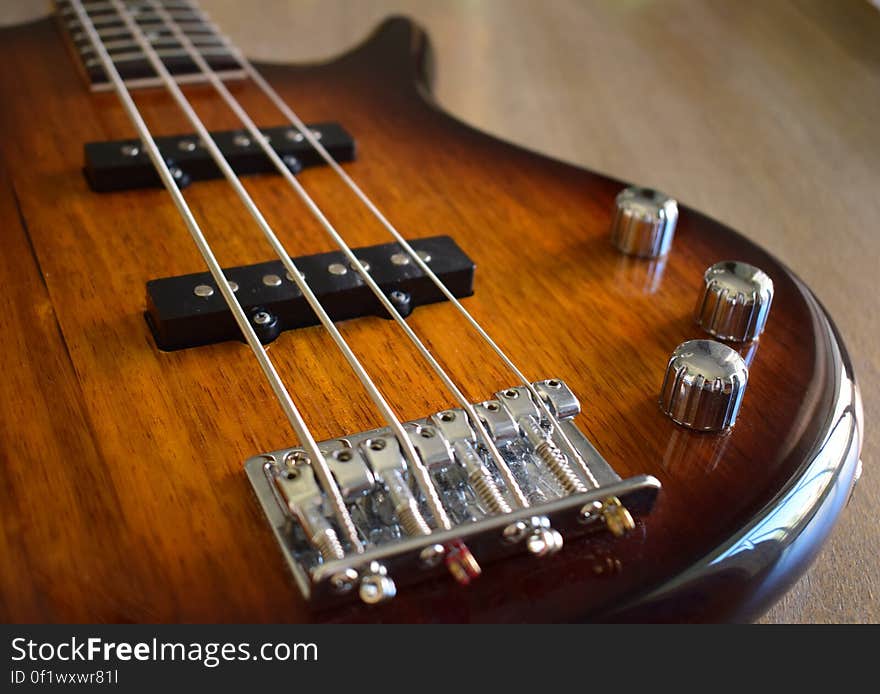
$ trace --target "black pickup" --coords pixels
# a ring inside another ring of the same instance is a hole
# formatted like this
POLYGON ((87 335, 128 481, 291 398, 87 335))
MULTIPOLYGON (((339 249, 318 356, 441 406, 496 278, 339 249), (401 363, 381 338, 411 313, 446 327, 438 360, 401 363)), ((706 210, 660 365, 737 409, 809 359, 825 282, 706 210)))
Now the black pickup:
MULTIPOLYGON (((90 187, 97 192, 108 192, 161 186, 161 181, 142 145, 137 139, 85 143, 84 174, 90 187)), ((209 153, 195 135, 177 135, 155 138, 159 149, 181 187, 192 181, 220 178, 221 174, 209 153)), ((276 168, 259 145, 245 130, 215 132, 211 135, 236 173, 240 175, 275 172, 276 168)), ((269 138, 269 142, 282 159, 294 173, 305 167, 324 164, 320 155, 297 129, 289 126, 260 129, 269 138)), ((307 125, 337 162, 347 162, 355 159, 356 147, 353 137, 337 123, 328 122, 307 125)))
MULTIPOLYGON (((168 351, 243 338, 211 274, 205 272, 147 281, 147 310, 145 315, 159 349, 168 351)), ((319 321, 297 286, 289 277, 281 260, 225 269, 224 274, 233 285, 237 298, 262 342, 271 342, 284 330, 316 325, 319 321)), ((351 268, 340 251, 293 258, 308 285, 334 321, 370 315, 388 316, 387 312, 358 273, 351 268)), ((372 277, 402 315, 407 316, 416 306, 443 301, 446 297, 396 242, 353 249, 372 277)), ((409 243, 456 298, 473 295, 474 264, 449 236, 436 236, 414 240, 409 243)))

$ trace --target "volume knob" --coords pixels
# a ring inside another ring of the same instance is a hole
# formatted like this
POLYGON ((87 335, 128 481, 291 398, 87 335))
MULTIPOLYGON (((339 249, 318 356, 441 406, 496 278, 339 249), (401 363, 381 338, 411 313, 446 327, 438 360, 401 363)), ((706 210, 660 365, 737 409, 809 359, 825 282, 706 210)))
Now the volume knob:
POLYGON ((757 338, 765 327, 773 296, 773 282, 763 271, 747 263, 735 261, 723 261, 710 266, 704 274, 704 291, 697 304, 695 314, 696 322, 708 333, 723 340, 743 342, 757 338))
POLYGON ((675 200, 655 190, 637 187, 628 187, 616 196, 616 210, 611 229, 611 239, 614 246, 623 253, 639 257, 658 257, 667 253, 671 245, 678 217, 678 208, 675 200))
POLYGON ((659 400, 661 409, 677 423, 692 429, 703 431, 723 431, 734 425, 748 380, 748 368, 740 355, 728 346, 713 340, 692 340, 683 343, 674 350, 668 362, 659 400))

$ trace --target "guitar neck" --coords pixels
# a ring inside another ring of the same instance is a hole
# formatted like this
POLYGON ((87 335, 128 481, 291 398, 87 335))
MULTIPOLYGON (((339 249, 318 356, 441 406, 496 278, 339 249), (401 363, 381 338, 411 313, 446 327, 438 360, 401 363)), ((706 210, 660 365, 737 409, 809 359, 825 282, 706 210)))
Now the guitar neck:
MULTIPOLYGON (((67 43, 91 89, 95 91, 111 90, 111 85, 91 40, 81 23, 76 9, 81 8, 91 20, 104 47, 110 56, 129 90, 157 87, 162 83, 141 47, 124 22, 116 5, 108 0, 57 0, 55 4, 57 18, 67 43)), ((230 40, 219 31, 202 10, 186 0, 163 0, 161 7, 169 17, 160 16, 149 6, 137 5, 130 9, 134 19, 169 71, 179 83, 203 83, 207 78, 168 25, 168 17, 173 20, 178 30, 182 31, 220 78, 227 81, 244 79, 245 73, 230 40)))

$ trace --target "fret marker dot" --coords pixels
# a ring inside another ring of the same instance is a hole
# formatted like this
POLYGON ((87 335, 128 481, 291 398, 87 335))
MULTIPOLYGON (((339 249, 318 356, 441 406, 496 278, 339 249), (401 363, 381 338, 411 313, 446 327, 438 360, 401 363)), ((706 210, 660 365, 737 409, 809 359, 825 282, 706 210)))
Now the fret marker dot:
POLYGON ((263 276, 262 281, 265 286, 274 287, 281 285, 282 281, 278 275, 272 274, 268 274, 263 276))

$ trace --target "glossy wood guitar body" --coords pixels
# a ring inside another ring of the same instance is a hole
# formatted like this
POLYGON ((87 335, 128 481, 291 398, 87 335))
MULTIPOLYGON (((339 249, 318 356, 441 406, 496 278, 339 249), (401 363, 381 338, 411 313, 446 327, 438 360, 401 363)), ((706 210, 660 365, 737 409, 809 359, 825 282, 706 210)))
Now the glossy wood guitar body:
MULTIPOLYGON (((309 610, 290 578, 241 468, 246 458, 296 442, 245 344, 229 343, 168 353, 157 350, 143 317, 145 281, 205 269, 165 190, 95 194, 81 176, 83 142, 134 136, 114 94, 90 94, 50 20, 0 31, 2 164, 0 202, 2 226, 0 338, 5 359, 0 401, 0 617, 6 621, 368 621, 693 620, 748 619, 758 614, 804 570, 848 497, 858 464, 861 418, 851 367, 839 337, 816 299, 783 265, 734 231, 684 206, 669 259, 656 264, 621 256, 607 242, 614 198, 623 183, 502 143, 447 116, 430 101, 426 37, 404 19, 387 22, 363 46, 331 63, 305 67, 263 66, 263 74, 307 121, 338 120, 358 139, 359 159, 346 167, 407 237, 450 234, 477 264, 475 295, 464 303, 531 379, 562 377, 581 400, 580 428, 621 475, 652 474, 664 484, 655 510, 624 540, 571 541, 552 559, 516 558, 485 566, 483 577, 466 589, 447 578, 408 588, 382 607, 352 604, 322 613, 309 610), (727 436, 696 434, 677 426, 659 411, 657 397, 667 357, 679 342, 703 336, 691 317, 705 267, 724 259, 744 260, 767 271, 777 288, 767 330, 753 349, 749 387, 737 424, 727 436)), ((269 349, 319 441, 383 424, 321 327, 283 334, 269 349)), ((418 418, 453 404, 449 396, 392 322, 368 317, 339 325, 402 419, 418 418)), ((408 320, 475 402, 516 382, 448 303, 418 308, 408 320)), ((268 261, 272 253, 224 181, 196 183, 185 193, 224 266, 268 261)), ((250 178, 246 185, 293 255, 328 251, 333 245, 279 177, 250 178)), ((384 244, 389 236, 328 169, 310 169, 299 177, 351 245, 384 244)), ((138 91, 135 99, 156 135, 191 132, 167 93, 138 91)), ((240 127, 207 85, 185 90, 211 130, 240 127)), ((284 121, 248 82, 231 88, 261 126, 284 121)))

